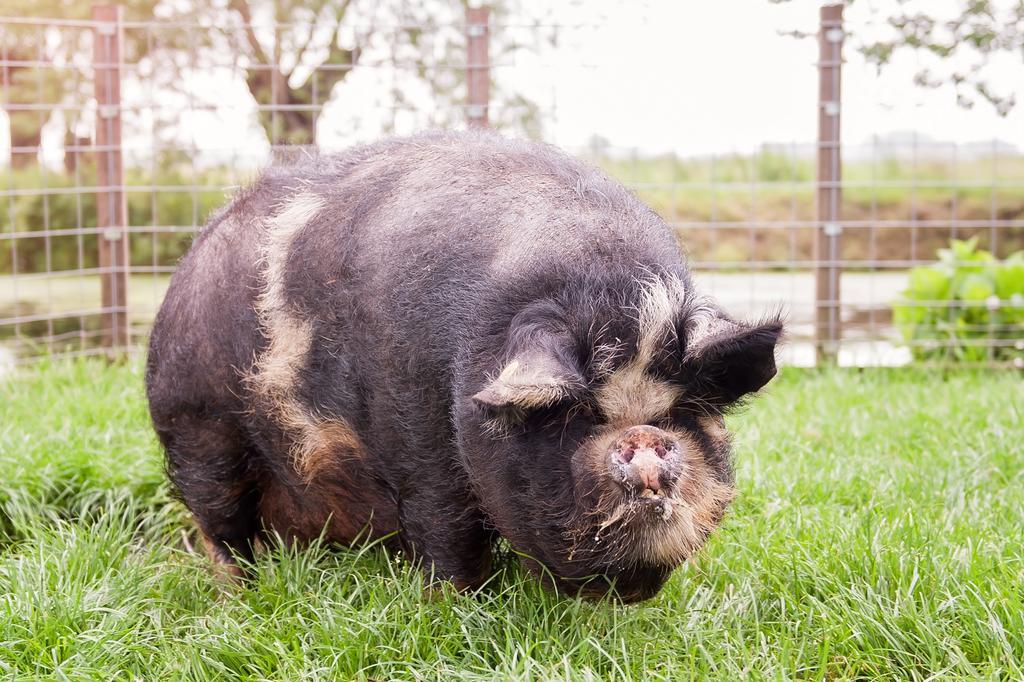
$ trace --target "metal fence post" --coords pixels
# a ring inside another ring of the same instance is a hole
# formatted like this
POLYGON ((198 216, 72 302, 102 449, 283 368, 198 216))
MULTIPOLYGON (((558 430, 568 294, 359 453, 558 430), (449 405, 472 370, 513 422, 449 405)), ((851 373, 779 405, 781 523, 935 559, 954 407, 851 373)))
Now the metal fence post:
POLYGON ((467 7, 465 13, 467 41, 467 79, 468 99, 467 116, 470 127, 488 127, 489 123, 488 113, 490 89, 489 36, 489 7, 467 7))
POLYGON ((820 7, 819 56, 818 66, 819 80, 817 169, 816 213, 818 225, 815 238, 815 274, 816 286, 815 339, 816 355, 819 360, 834 360, 837 356, 841 330, 840 308, 841 244, 842 226, 840 220, 841 198, 841 136, 840 132, 841 106, 841 77, 843 34, 843 4, 831 4, 820 7))
POLYGON ((123 41, 123 7, 110 5, 94 5, 92 9, 94 52, 94 90, 97 103, 96 137, 97 185, 96 201, 103 322, 103 344, 113 354, 129 346, 128 309, 128 256, 127 211, 124 185, 121 130, 121 60, 123 41))

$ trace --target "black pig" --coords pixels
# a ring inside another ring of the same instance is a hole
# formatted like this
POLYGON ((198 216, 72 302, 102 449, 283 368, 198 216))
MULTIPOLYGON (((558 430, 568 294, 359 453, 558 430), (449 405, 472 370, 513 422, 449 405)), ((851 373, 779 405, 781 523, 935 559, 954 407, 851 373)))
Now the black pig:
POLYGON ((152 420, 166 452, 169 476, 197 521, 212 556, 235 573, 237 558, 251 559, 255 540, 273 532, 293 542, 325 535, 338 543, 389 536, 430 574, 465 589, 480 585, 490 573, 493 544, 503 536, 533 571, 566 592, 640 600, 655 594, 674 568, 704 544, 734 494, 730 446, 721 415, 775 375, 774 349, 782 328, 777 318, 750 325, 734 321, 694 289, 674 236, 662 220, 616 181, 550 147, 484 133, 431 133, 387 141, 271 170, 209 222, 177 269, 153 328, 146 377, 152 420))

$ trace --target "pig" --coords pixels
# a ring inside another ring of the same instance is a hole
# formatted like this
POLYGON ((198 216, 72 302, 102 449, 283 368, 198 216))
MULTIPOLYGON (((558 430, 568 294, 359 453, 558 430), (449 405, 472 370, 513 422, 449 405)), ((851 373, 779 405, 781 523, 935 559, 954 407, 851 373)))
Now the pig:
POLYGON ((621 184, 553 147, 485 132, 432 132, 375 143, 270 169, 208 221, 175 271, 151 333, 145 380, 152 421, 166 455, 166 473, 195 520, 210 556, 226 571, 243 576, 257 545, 278 539, 295 544, 321 537, 342 544, 379 540, 422 567, 428 587, 448 581, 461 590, 475 590, 489 578, 500 539, 547 585, 567 594, 635 601, 655 596, 672 572, 704 545, 735 495, 730 439, 722 416, 763 387, 776 374, 775 349, 783 329, 778 315, 751 322, 736 321, 695 287, 676 238, 664 221, 621 184))

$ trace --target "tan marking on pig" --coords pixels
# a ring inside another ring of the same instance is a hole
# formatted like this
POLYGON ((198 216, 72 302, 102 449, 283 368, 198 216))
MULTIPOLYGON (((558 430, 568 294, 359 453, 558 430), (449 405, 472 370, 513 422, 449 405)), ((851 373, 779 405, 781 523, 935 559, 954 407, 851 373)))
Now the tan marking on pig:
POLYGON ((730 435, 726 429, 724 421, 721 417, 708 415, 700 417, 698 421, 699 426, 707 435, 716 446, 721 447, 728 445, 730 440, 730 435))
POLYGON ((309 192, 301 192, 283 205, 265 224, 264 239, 260 246, 263 265, 264 289, 257 298, 256 308, 261 328, 269 343, 245 379, 248 387, 291 440, 291 455, 296 470, 307 482, 342 455, 360 455, 363 447, 353 429, 342 419, 320 417, 297 397, 295 389, 299 373, 307 359, 312 343, 312 322, 299 317, 286 302, 284 288, 288 256, 296 236, 324 208, 325 200, 309 192))
POLYGON ((609 423, 623 426, 644 424, 666 417, 674 404, 680 399, 682 392, 678 386, 646 375, 645 368, 631 362, 623 368, 612 374, 596 393, 598 404, 602 414, 609 423))
POLYGON ((282 310, 286 307, 283 286, 289 252, 296 237, 307 224, 318 215, 325 205, 325 200, 310 192, 302 192, 290 198, 265 224, 264 239, 261 248, 265 269, 266 286, 260 298, 261 305, 266 312, 282 310))
POLYGON ((637 359, 645 365, 649 365, 657 348, 658 341, 668 332, 674 337, 674 319, 685 299, 685 288, 682 281, 673 275, 663 278, 653 276, 642 281, 642 296, 637 309, 637 317, 639 336, 637 359))
POLYGON ((594 376, 601 379, 609 377, 614 371, 613 369, 616 359, 621 355, 623 344, 618 338, 613 342, 596 344, 592 351, 591 365, 594 376))
POLYGON ((682 395, 681 389, 674 384, 651 377, 646 372, 658 349, 658 345, 667 339, 675 339, 674 320, 684 300, 685 291, 682 281, 674 276, 659 278, 653 276, 642 282, 642 297, 636 308, 636 318, 638 326, 638 339, 636 355, 626 364, 611 374, 597 392, 598 405, 608 422, 618 425, 647 423, 665 416, 682 395))

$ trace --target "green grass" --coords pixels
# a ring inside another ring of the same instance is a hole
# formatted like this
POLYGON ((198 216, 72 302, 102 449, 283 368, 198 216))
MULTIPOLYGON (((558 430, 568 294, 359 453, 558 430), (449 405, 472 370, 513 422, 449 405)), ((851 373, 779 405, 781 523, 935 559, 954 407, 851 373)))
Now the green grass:
POLYGON ((739 499, 706 551, 676 574, 660 596, 638 607, 588 603, 549 594, 515 567, 501 571, 488 592, 424 598, 417 574, 376 549, 281 551, 259 559, 257 580, 245 590, 223 589, 210 575, 203 559, 182 546, 188 517, 168 493, 144 404, 138 366, 84 362, 36 366, 0 381, 0 670, 5 676, 68 679, 564 679, 864 679, 951 678, 1020 679, 1024 676, 1024 408, 1019 374, 877 371, 785 372, 764 398, 730 420, 737 433, 739 499))

